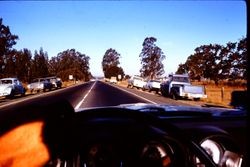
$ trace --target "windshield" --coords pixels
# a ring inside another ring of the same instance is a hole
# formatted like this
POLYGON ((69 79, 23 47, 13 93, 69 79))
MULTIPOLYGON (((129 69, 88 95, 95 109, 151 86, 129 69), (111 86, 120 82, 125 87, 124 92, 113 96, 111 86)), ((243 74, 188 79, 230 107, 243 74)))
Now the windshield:
POLYGON ((190 82, 188 77, 173 77, 172 80, 178 82, 184 82, 189 83, 190 82))
POLYGON ((31 166, 77 166, 89 167, 100 166, 177 167, 194 167, 223 166, 246 167, 242 165, 247 159, 246 118, 248 98, 247 89, 247 1, 203 0, 174 1, 170 0, 138 0, 38 1, 0 1, 0 74, 1 84, 9 82, 13 85, 0 85, 0 166, 22 167, 31 166))
MULTIPOLYGON (((41 82, 52 76, 61 78, 62 87, 71 87, 77 85, 85 84, 84 88, 80 88, 81 95, 65 96, 75 108, 97 107, 104 106, 113 106, 130 103, 143 103, 185 105, 202 105, 208 103, 230 107, 231 97, 234 91, 246 91, 246 57, 247 53, 246 42, 246 32, 247 28, 246 17, 247 7, 245 1, 62 1, 1 1, 0 6, 1 49, 0 56, 0 78, 15 76, 24 84, 36 81, 39 77, 41 82), (191 95, 189 91, 181 95, 182 90, 176 90, 176 96, 180 101, 170 101, 174 89, 166 83, 171 82, 170 74, 173 81, 188 83, 204 87, 202 94, 191 95), (160 82, 162 87, 149 86, 137 80, 145 81, 160 82), (136 100, 129 95, 137 96, 136 100), (74 99, 70 98, 76 96, 80 98, 74 99), (117 81, 114 85, 114 77, 117 81)), ((29 94, 32 90, 27 89, 26 94, 29 94)))

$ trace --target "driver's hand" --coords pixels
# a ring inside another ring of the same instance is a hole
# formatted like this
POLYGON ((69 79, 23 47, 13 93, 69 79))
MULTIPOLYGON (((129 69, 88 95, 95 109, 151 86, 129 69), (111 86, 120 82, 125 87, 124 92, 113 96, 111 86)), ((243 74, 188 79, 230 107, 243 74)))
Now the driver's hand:
POLYGON ((43 122, 41 121, 37 121, 35 122, 27 123, 19 126, 6 133, 1 136, 0 137, 0 167, 19 167, 36 166, 34 167, 42 166, 48 162, 49 158, 49 152, 46 146, 43 142, 42 135, 43 126, 43 122))

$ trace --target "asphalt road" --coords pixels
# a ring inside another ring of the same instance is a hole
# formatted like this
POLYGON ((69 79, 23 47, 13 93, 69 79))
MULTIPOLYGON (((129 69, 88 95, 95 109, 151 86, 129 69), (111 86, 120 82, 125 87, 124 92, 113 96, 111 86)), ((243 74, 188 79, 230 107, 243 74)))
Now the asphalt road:
POLYGON ((6 100, 4 99, 0 100, 0 112, 7 110, 12 110, 19 109, 23 107, 27 107, 33 105, 38 105, 41 107, 48 105, 55 102, 59 102, 64 100, 70 102, 70 103, 74 109, 95 107, 110 106, 114 106, 122 104, 135 103, 146 103, 159 104, 182 105, 188 105, 180 101, 177 101, 155 94, 141 91, 136 89, 132 89, 99 81, 93 82, 89 82, 82 84, 75 85, 70 87, 52 91, 44 93, 40 93, 35 95, 30 95, 23 97, 17 97, 11 100, 6 100))

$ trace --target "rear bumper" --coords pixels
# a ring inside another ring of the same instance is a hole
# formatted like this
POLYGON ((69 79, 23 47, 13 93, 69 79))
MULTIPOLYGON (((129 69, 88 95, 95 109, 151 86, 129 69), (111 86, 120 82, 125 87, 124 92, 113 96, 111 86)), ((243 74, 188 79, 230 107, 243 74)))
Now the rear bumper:
POLYGON ((192 99, 203 99, 207 98, 207 95, 201 94, 196 94, 188 93, 184 93, 180 96, 182 97, 192 99))

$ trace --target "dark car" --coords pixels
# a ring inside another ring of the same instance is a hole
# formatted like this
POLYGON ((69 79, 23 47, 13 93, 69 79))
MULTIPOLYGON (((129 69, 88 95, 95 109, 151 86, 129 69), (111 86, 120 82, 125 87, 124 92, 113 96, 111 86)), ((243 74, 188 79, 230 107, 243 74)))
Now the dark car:
POLYGON ((62 86, 62 82, 61 78, 54 76, 52 77, 46 77, 45 79, 49 80, 52 84, 52 87, 55 88, 61 88, 62 86))

